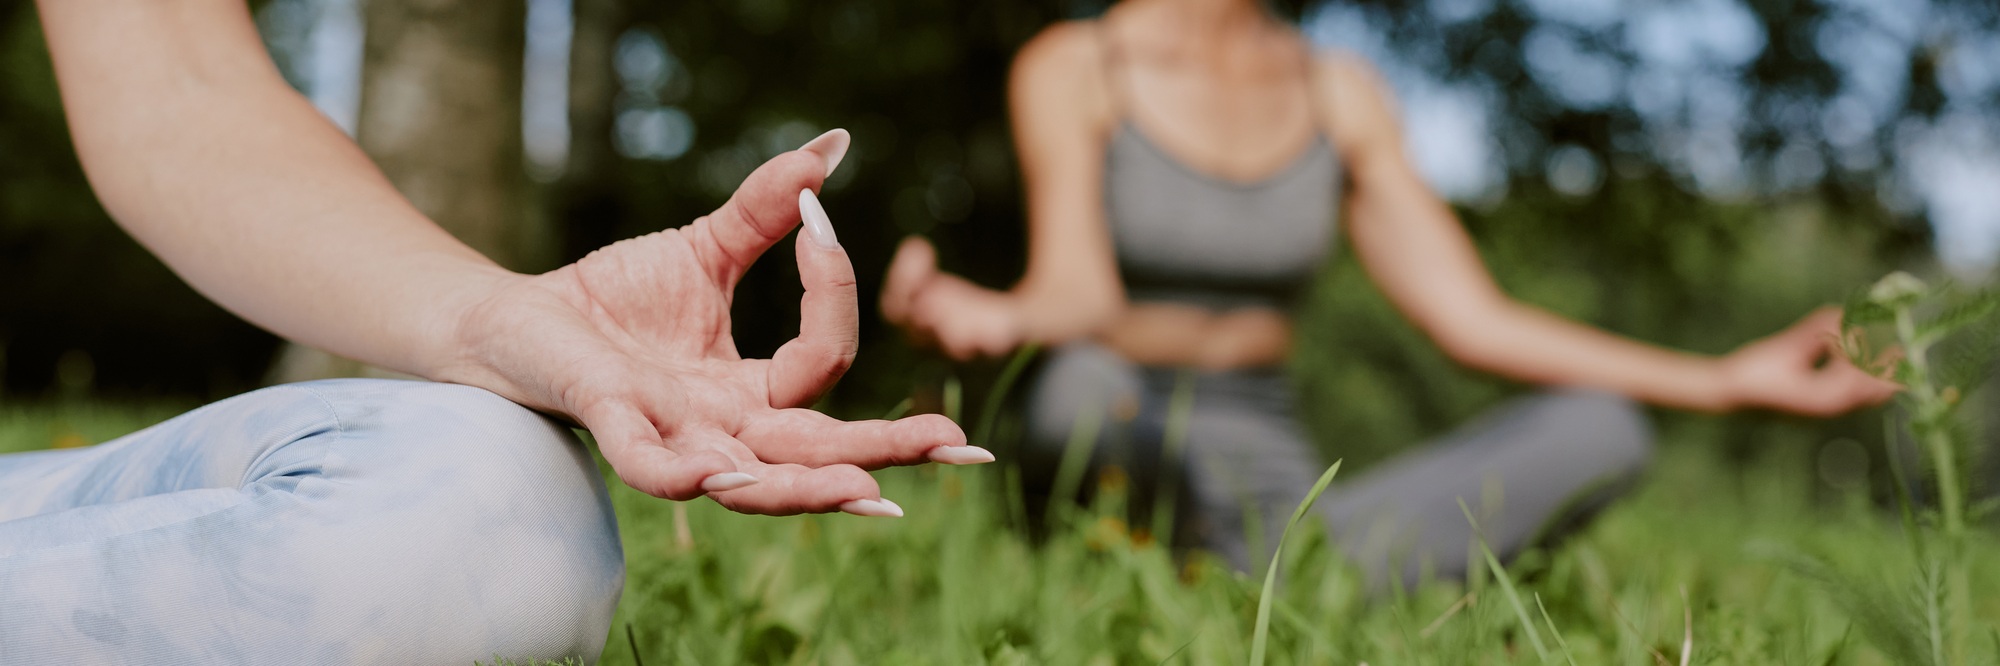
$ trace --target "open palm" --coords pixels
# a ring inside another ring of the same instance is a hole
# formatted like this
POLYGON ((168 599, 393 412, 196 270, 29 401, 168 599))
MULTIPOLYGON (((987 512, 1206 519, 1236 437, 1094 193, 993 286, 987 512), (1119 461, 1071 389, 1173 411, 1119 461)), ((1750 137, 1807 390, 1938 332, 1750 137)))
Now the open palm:
POLYGON ((687 499, 705 494, 734 511, 775 515, 842 510, 863 515, 901 515, 864 469, 923 462, 974 463, 993 460, 989 452, 967 445, 957 425, 938 415, 922 415, 894 421, 844 422, 806 408, 846 371, 858 348, 858 313, 854 272, 813 194, 845 148, 844 132, 773 159, 754 172, 723 207, 690 225, 612 244, 569 266, 507 285, 466 315, 461 335, 471 359, 461 381, 485 387, 525 404, 571 417, 593 432, 604 455, 627 485, 662 498, 687 499), (810 218, 795 247, 804 290, 800 336, 781 347, 772 359, 742 359, 735 348, 729 315, 732 290, 752 262, 799 224, 803 216, 810 218))

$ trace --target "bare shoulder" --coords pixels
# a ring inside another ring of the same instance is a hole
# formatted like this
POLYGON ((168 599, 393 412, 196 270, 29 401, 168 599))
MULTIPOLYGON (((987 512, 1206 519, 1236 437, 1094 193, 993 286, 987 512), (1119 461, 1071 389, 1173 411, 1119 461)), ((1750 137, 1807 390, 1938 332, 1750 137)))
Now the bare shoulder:
POLYGON ((1097 83, 1102 66, 1102 50, 1096 22, 1071 20, 1051 25, 1026 42, 1016 54, 1013 66, 1013 75, 1018 81, 1037 84, 1055 82, 1076 85, 1097 83))
POLYGON ((1017 110, 1024 104, 1046 107, 1053 106, 1092 116, 1108 111, 1109 98, 1105 86, 1101 26, 1093 21, 1065 21, 1045 28, 1021 47, 1015 57, 1010 78, 1010 87, 1017 110))
POLYGON ((1323 103, 1318 107, 1323 115, 1322 121, 1344 145, 1375 138, 1395 137, 1400 131, 1393 93, 1373 63, 1358 54, 1338 49, 1321 49, 1315 53, 1313 78, 1315 83, 1315 93, 1323 103))

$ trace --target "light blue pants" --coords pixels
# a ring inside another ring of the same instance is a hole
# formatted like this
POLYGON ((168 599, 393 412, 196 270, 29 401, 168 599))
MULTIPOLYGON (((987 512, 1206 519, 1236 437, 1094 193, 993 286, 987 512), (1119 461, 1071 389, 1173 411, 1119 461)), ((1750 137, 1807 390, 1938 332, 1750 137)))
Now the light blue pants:
POLYGON ((92 448, 0 455, 0 664, 235 663, 470 663, 475 660, 579 657, 596 660, 623 585, 624 565, 615 520, 593 459, 568 429, 482 389, 454 385, 380 380, 336 380, 269 388, 213 404, 135 434, 92 448))

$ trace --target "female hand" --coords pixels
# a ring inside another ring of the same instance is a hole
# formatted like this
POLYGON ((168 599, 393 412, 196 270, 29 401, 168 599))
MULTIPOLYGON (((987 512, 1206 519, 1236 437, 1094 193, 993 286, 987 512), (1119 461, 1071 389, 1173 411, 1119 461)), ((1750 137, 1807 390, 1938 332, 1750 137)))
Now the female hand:
POLYGON ((952 359, 959 361, 1005 355, 1026 341, 1018 310, 1006 295, 983 288, 959 277, 937 270, 935 249, 922 238, 910 237, 902 243, 892 261, 881 298, 881 307, 885 319, 903 329, 918 344, 935 346, 952 359))
POLYGON ((1810 416, 1823 417, 1837 415, 1859 407, 1878 404, 1892 397, 1901 387, 1853 366, 1840 352, 1837 344, 1841 314, 1838 308, 1822 308, 1778 334, 1747 344, 1721 359, 1722 382, 1733 406, 1771 409, 1810 416))
POLYGON ((858 349, 858 313, 854 272, 813 192, 844 154, 848 135, 838 129, 760 166, 719 210, 689 225, 615 243, 553 273, 507 280, 460 318, 456 335, 464 354, 442 378, 487 388, 518 402, 575 419, 594 434, 604 455, 627 485, 656 496, 684 501, 705 494, 734 511, 772 515, 840 511, 863 515, 902 515, 864 470, 923 462, 980 463, 994 459, 986 450, 965 445, 964 433, 945 416, 921 415, 894 421, 843 422, 807 408, 845 372, 858 349), (731 337, 730 307, 733 289, 749 265, 803 219, 806 226, 794 245, 804 288, 800 334, 768 360, 740 358, 731 337))

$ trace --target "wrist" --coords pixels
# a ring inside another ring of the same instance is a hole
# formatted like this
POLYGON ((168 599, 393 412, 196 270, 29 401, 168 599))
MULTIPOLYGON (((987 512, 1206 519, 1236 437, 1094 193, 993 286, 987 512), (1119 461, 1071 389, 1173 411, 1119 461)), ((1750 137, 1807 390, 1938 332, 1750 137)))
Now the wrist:
POLYGON ((499 295, 526 282, 530 276, 515 273, 493 264, 474 264, 457 273, 450 287, 439 294, 426 313, 414 366, 418 375, 434 381, 457 383, 486 387, 500 379, 486 361, 486 341, 481 331, 487 318, 481 314, 491 308, 499 295))
POLYGON ((1701 412, 1724 413, 1739 410, 1753 402, 1730 357, 1705 358, 1700 368, 1704 390, 1699 393, 1705 398, 1692 405, 1701 412))

